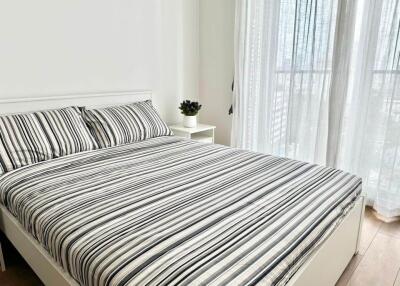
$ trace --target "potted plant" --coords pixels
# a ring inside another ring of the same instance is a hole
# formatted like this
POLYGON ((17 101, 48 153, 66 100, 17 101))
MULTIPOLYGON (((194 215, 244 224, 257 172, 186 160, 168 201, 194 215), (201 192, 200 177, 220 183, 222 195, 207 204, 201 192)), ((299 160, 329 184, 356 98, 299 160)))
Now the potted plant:
POLYGON ((184 127, 193 128, 197 126, 197 115, 202 106, 197 102, 193 102, 189 100, 184 100, 180 105, 179 110, 180 108, 181 112, 184 116, 183 123, 184 127))

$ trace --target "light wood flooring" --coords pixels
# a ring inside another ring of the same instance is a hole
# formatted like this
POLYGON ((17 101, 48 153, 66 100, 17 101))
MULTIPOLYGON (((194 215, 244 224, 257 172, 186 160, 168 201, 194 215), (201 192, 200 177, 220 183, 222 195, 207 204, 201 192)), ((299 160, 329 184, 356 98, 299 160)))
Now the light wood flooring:
MULTIPOLYGON (((338 282, 336 286, 400 286, 400 222, 387 224, 380 221, 375 217, 370 209, 367 209, 365 213, 365 219, 362 232, 360 253, 354 257, 338 282)), ((23 259, 2 234, 0 232, 0 237, 6 262, 7 270, 4 272, 0 272, 0 286, 25 286, 42 285, 39 279, 29 267, 23 259)))

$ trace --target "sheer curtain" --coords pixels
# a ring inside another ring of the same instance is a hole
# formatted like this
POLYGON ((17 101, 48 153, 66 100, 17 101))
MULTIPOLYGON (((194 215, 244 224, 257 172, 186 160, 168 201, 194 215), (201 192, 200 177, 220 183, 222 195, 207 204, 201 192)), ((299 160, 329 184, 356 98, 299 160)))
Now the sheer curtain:
POLYGON ((399 0, 285 0, 275 1, 253 0, 237 0, 235 43, 235 69, 234 112, 232 134, 232 146, 342 168, 363 177, 365 191, 371 204, 382 214, 389 217, 399 215, 400 162, 398 146, 400 142, 400 122, 399 59, 400 44, 399 33, 399 0))
MULTIPOLYGON (((236 49, 234 105, 235 109, 233 122, 232 144, 239 147, 307 161, 325 164, 327 159, 328 125, 332 124, 328 109, 342 105, 341 99, 331 103, 329 98, 333 68, 346 72, 347 68, 341 63, 348 57, 343 52, 341 47, 333 45, 335 41, 352 36, 346 27, 350 26, 348 14, 354 10, 347 5, 353 1, 323 0, 285 0, 275 1, 253 0, 238 0, 236 14, 236 49)), ((348 43, 347 39, 342 43, 348 43)))
POLYGON ((344 116, 344 124, 340 146, 338 167, 359 175, 363 178, 363 189, 367 196, 368 202, 384 217, 394 217, 400 215, 400 0, 370 0, 361 2, 366 6, 358 8, 361 13, 358 23, 359 40, 355 45, 355 59, 352 73, 353 79, 351 90, 348 94, 344 116))

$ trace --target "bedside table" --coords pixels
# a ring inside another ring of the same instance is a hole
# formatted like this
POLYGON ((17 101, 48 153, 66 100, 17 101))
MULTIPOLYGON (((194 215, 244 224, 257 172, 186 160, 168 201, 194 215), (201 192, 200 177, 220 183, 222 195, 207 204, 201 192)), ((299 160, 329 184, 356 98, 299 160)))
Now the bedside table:
POLYGON ((214 143, 214 131, 216 127, 211 125, 202 124, 198 124, 197 127, 191 128, 184 127, 182 124, 176 124, 178 125, 174 125, 170 126, 170 128, 174 133, 177 136, 182 137, 200 142, 209 143, 214 143))

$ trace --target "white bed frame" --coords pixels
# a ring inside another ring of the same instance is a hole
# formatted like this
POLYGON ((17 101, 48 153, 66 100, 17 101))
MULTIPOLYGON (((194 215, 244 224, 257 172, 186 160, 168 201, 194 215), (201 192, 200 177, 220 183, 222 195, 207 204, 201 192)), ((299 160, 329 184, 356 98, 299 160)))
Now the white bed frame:
MULTIPOLYGON (((353 256, 358 252, 359 242, 364 213, 364 197, 360 197, 353 208, 346 216, 339 226, 313 254, 288 282, 288 286, 334 286, 353 256)), ((45 285, 57 286, 78 285, 76 281, 56 263, 48 253, 21 225, 17 220, 4 206, 0 206, 0 229, 12 243, 39 277, 45 285)), ((4 100, 0 100, 0 114, 8 114, 58 108, 74 105, 95 108, 123 104, 150 99, 152 95, 151 91, 139 90, 138 91, 118 92, 111 93, 66 95, 4 100)))

